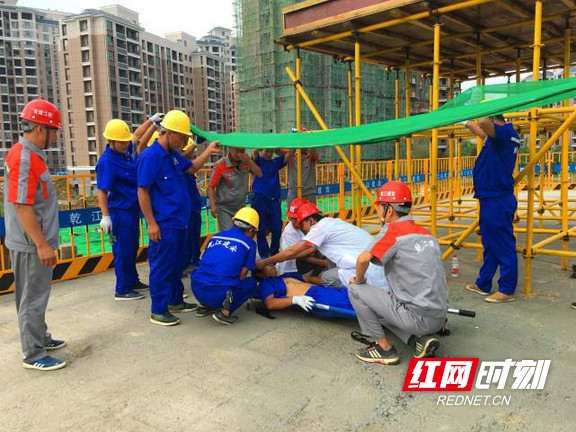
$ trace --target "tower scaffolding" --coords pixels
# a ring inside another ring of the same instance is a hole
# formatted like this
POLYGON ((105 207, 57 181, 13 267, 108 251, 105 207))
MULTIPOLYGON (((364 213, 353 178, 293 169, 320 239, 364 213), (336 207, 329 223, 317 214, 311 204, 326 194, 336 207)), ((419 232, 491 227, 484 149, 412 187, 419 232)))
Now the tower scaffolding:
MULTIPOLYGON (((544 10, 542 0, 518 0, 513 3, 492 0, 432 1, 407 0, 375 2, 369 0, 345 1, 310 0, 283 8, 284 33, 277 41, 287 51, 296 51, 298 58, 304 50, 321 53, 346 62, 353 62, 354 80, 348 79, 349 92, 354 102, 354 124, 361 124, 361 96, 359 89, 363 78, 361 70, 369 63, 402 70, 408 77, 415 71, 430 79, 430 111, 439 107, 440 77, 446 78, 452 95, 459 82, 474 80, 482 86, 489 77, 515 77, 517 83, 524 73, 532 72, 532 80, 546 79, 548 69, 563 68, 564 77, 568 77, 573 63, 570 45, 575 37, 572 29, 576 6, 573 1, 548 1, 544 10)), ((525 190, 526 198, 519 201, 515 232, 524 234, 524 244, 517 249, 525 257, 524 294, 531 294, 532 260, 537 254, 561 257, 561 268, 566 269, 568 257, 576 257, 576 252, 569 250, 569 240, 576 235, 576 227, 570 228, 576 208, 573 201, 568 199, 568 176, 570 132, 576 116, 576 110, 566 100, 561 107, 543 107, 506 115, 520 133, 529 135, 529 154, 526 160, 520 160, 515 180, 517 198, 521 189, 525 190), (549 198, 545 192, 545 156, 560 141, 560 199, 549 198), (545 226, 544 222, 559 222, 561 226, 545 226), (559 240, 561 248, 552 248, 559 240)), ((481 248, 481 243, 467 241, 469 234, 478 233, 478 204, 467 197, 471 190, 463 188, 461 176, 463 158, 458 143, 472 138, 469 132, 457 125, 435 129, 407 137, 394 146, 396 164, 395 175, 412 183, 411 142, 416 139, 426 139, 430 142, 429 181, 424 183, 424 195, 428 197, 424 204, 414 209, 446 248, 444 260, 460 247, 481 248), (439 167, 438 144, 444 138, 448 143, 448 167, 439 167), (438 178, 438 171, 449 173, 448 191, 442 190, 438 178), (403 165, 400 160, 401 147, 406 147, 406 160, 403 165), (448 229, 448 235, 439 235, 438 228, 448 229)), ((375 221, 363 217, 362 202, 357 198, 361 192, 373 203, 370 190, 363 184, 359 146, 352 146, 348 156, 340 149, 336 149, 354 179, 353 196, 356 224, 375 221)), ((324 130, 328 127, 313 104, 314 96, 309 97, 304 84, 287 68, 299 96, 324 130)), ((405 100, 411 100, 411 87, 409 79, 404 84, 405 100)), ((407 105, 403 114, 409 117, 413 112, 412 103, 407 105)), ((395 106, 399 104, 400 93, 395 82, 395 106)), ((298 118, 301 107, 297 104, 294 116, 298 118)), ((482 142, 477 140, 477 153, 481 150, 482 142)))

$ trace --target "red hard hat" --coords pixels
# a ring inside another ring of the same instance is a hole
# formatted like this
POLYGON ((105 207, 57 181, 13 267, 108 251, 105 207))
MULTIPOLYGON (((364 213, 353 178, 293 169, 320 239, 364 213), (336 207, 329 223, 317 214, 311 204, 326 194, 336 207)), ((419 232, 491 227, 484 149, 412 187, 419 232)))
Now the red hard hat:
POLYGON ((297 218, 297 214, 300 207, 301 206, 309 202, 308 200, 304 198, 299 197, 292 200, 292 201, 287 208, 286 215, 289 218, 297 218))
POLYGON ((296 217, 299 224, 300 223, 305 219, 312 215, 321 213, 320 211, 315 204, 309 202, 300 206, 298 210, 297 209, 297 213, 296 217))
POLYGON ((59 129, 61 128, 61 114, 57 107, 53 104, 45 100, 37 99, 29 102, 25 105, 19 116, 21 119, 43 125, 59 129))
POLYGON ((377 196, 376 203, 398 203, 396 204, 411 203, 412 201, 412 194, 410 189, 405 183, 398 181, 389 181, 382 186, 379 190, 377 196))

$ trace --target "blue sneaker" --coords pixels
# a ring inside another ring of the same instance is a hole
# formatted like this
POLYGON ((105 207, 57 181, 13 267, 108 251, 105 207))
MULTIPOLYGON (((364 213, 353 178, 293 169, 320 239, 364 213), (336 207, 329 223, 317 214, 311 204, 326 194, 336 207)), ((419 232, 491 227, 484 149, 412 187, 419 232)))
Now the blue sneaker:
POLYGON ((45 345, 45 349, 48 350, 56 350, 64 347, 67 345, 66 341, 60 340, 52 339, 49 343, 45 345))
POLYGON ((47 371, 55 370, 63 368, 66 366, 66 362, 52 357, 47 355, 47 356, 41 358, 33 362, 28 362, 24 361, 22 364, 24 368, 29 369, 34 369, 38 370, 47 371))
POLYGON ((142 294, 134 291, 131 291, 125 294, 120 294, 116 293, 115 296, 115 300, 123 301, 128 300, 134 300, 143 299, 146 297, 142 294))

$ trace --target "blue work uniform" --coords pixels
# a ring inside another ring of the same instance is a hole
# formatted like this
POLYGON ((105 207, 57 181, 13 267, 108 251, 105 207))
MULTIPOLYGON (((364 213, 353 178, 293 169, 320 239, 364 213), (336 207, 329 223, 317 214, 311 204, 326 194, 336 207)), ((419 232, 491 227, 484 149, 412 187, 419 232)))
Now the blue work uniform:
POLYGON ((201 210, 202 205, 201 198, 194 174, 185 176, 190 199, 191 209, 188 225, 188 237, 187 246, 186 265, 199 265, 200 255, 201 225, 202 225, 201 210))
POLYGON ((140 216, 137 193, 137 172, 135 155, 128 151, 124 153, 120 153, 113 150, 107 145, 106 149, 98 161, 96 167, 97 189, 108 192, 108 204, 109 214, 112 221, 112 232, 111 237, 116 279, 116 286, 115 290, 117 295, 123 295, 132 291, 135 284, 140 280, 136 268, 136 262, 139 244, 139 222, 140 216))
POLYGON ((214 235, 210 240, 202 256, 199 268, 191 273, 191 288, 195 297, 203 306, 213 309, 221 309, 229 291, 232 295, 232 300, 228 310, 232 313, 256 293, 257 287, 253 277, 248 277, 243 280, 239 278, 243 268, 255 270, 256 248, 256 243, 238 227, 234 226, 230 229, 214 235))
POLYGON ((479 199, 480 207, 479 223, 482 239, 484 260, 476 284, 483 291, 490 292, 492 285, 492 280, 499 265, 500 266, 499 291, 507 295, 513 294, 516 289, 518 277, 518 265, 516 249, 516 241, 513 230, 513 221, 517 206, 517 201, 514 194, 514 184, 513 173, 521 140, 511 124, 500 125, 494 124, 496 134, 495 138, 488 136, 476 161, 473 172, 475 198, 479 199))
POLYGON ((268 160, 259 155, 254 161, 262 170, 262 177, 255 177, 252 186, 252 191, 254 194, 251 205, 258 213, 260 217, 257 237, 258 251, 261 258, 266 258, 279 252, 280 245, 280 241, 282 230, 282 218, 280 196, 280 189, 279 172, 286 164, 284 155, 279 156, 268 160), (269 230, 271 234, 271 241, 268 245, 267 234, 269 230))
POLYGON ((150 284, 151 310, 153 314, 162 314, 167 312, 169 305, 177 305, 182 303, 184 287, 181 280, 181 276, 186 264, 186 252, 187 230, 191 209, 189 196, 185 178, 185 172, 192 165, 191 161, 174 151, 167 151, 156 141, 138 158, 138 188, 148 188, 154 217, 161 230, 161 239, 157 242, 149 241, 148 255, 150 268, 150 284))
MULTIPOLYGON (((326 318, 347 318, 352 319, 352 313, 355 317, 355 312, 349 298, 347 289, 343 288, 330 288, 318 285, 312 285, 305 294, 313 298, 316 303, 347 310, 350 314, 342 314, 331 311, 313 308, 311 312, 319 316, 326 318)), ((303 277, 296 273, 286 273, 279 277, 271 277, 264 280, 260 283, 258 290, 258 294, 262 302, 272 295, 276 298, 285 298, 287 295, 287 290, 284 278, 289 277, 303 281, 303 277)))

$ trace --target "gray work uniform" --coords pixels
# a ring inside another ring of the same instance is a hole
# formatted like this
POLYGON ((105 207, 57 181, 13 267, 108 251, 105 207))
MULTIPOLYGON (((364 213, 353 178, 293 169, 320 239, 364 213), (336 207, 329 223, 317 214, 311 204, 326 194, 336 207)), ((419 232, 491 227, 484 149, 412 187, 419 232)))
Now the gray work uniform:
MULTIPOLYGON (((311 155, 306 150, 302 150, 301 165, 302 193, 302 197, 313 203, 316 203, 316 167, 317 161, 313 159, 311 155)), ((287 203, 291 203, 297 196, 297 160, 295 157, 288 160, 288 190, 287 203)))
POLYGON ((43 266, 39 259, 36 246, 23 228, 17 215, 14 204, 32 205, 39 226, 52 249, 58 249, 59 237, 58 208, 56 191, 46 164, 46 156, 45 152, 21 137, 20 143, 15 144, 8 153, 5 161, 6 182, 4 198, 4 205, 6 229, 6 245, 9 249, 14 274, 16 303, 24 361, 31 363, 47 355, 44 347, 52 340, 45 321, 45 314, 52 282, 52 267, 43 266))
POLYGON ((369 253, 383 264, 391 291, 389 293, 368 284, 352 284, 349 289, 349 295, 357 315, 363 333, 376 338, 386 337, 382 325, 397 335, 402 341, 407 342, 411 335, 421 336, 439 331, 444 323, 448 307, 448 291, 445 273, 438 242, 428 230, 415 224, 411 216, 405 216, 390 224, 387 224, 379 241, 373 247, 369 253))
POLYGON ((229 230, 233 225, 232 219, 237 211, 246 206, 246 201, 248 189, 248 178, 250 169, 248 163, 233 164, 230 160, 228 155, 215 162, 214 167, 210 181, 210 185, 214 190, 214 198, 215 204, 218 210, 218 219, 219 231, 229 230))

